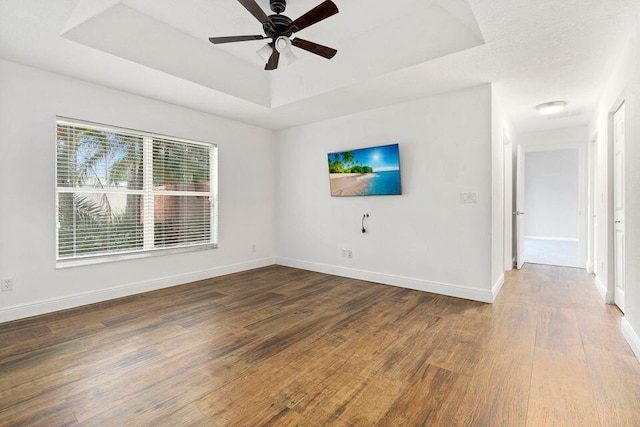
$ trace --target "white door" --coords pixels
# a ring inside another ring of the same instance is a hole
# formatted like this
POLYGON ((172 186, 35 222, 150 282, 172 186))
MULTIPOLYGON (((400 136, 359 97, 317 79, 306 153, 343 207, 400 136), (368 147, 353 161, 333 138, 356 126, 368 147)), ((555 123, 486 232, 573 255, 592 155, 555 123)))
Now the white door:
POLYGON ((513 215, 516 215, 517 253, 517 268, 521 269, 524 263, 525 256, 524 251, 524 216, 525 196, 524 192, 525 188, 525 171, 524 152, 520 144, 517 148, 516 171, 516 210, 513 215))
POLYGON ((615 304, 624 312, 625 290, 625 172, 624 168, 625 162, 625 107, 623 104, 618 111, 614 114, 614 145, 613 149, 614 157, 614 164, 613 168, 614 178, 614 264, 615 304))

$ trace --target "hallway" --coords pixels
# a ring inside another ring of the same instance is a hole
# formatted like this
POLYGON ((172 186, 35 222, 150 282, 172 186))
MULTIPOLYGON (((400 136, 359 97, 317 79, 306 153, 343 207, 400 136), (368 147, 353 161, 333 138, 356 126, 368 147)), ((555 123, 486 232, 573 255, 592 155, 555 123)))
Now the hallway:
POLYGON ((504 289, 494 305, 497 309, 506 313, 519 325, 517 334, 524 342, 518 356, 522 362, 531 361, 530 372, 528 362, 519 373, 525 377, 531 375, 528 391, 527 425, 624 426, 637 426, 640 421, 640 364, 620 332, 621 312, 614 306, 604 304, 593 283, 592 277, 580 269, 527 264, 522 270, 508 273, 504 289))

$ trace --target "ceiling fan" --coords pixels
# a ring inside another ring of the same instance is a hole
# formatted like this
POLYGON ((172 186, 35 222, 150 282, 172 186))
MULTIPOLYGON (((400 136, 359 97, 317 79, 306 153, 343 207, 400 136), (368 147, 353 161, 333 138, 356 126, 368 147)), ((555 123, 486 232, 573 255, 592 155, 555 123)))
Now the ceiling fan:
POLYGON ((332 58, 337 54, 337 50, 297 37, 291 40, 292 35, 339 12, 338 8, 332 0, 327 0, 295 20, 281 14, 286 10, 286 0, 270 0, 270 8, 275 14, 268 16, 254 0, 238 0, 256 19, 262 23, 265 35, 232 36, 228 37, 212 37, 208 40, 214 44, 268 39, 272 39, 267 45, 258 51, 258 55, 269 58, 264 70, 277 70, 281 54, 285 62, 289 63, 296 59, 291 50, 292 45, 328 59, 332 58))

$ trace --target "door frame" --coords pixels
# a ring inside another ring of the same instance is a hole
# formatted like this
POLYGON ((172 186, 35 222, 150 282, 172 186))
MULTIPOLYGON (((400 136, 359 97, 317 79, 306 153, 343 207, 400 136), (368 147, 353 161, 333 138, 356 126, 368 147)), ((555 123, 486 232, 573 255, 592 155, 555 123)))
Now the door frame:
MULTIPOLYGON (((531 145, 522 145, 523 162, 526 161, 526 154, 532 152, 556 151, 574 149, 578 150, 578 203, 579 207, 578 230, 578 236, 579 254, 578 263, 581 268, 587 269, 588 237, 589 222, 588 215, 588 152, 588 141, 586 138, 584 143, 580 143, 576 142, 563 144, 531 145)), ((524 168, 524 179, 526 179, 526 168, 524 168)))
POLYGON ((586 268, 588 273, 593 274, 597 274, 598 255, 596 240, 597 242, 598 225, 597 206, 596 183, 598 133, 596 132, 589 142, 588 149, 588 213, 587 217, 588 227, 588 238, 587 259, 586 268))
MULTIPOLYGON (((616 150, 615 145, 616 133, 615 116, 625 105, 624 98, 617 106, 615 110, 610 113, 610 126, 609 131, 610 139, 610 185, 611 193, 609 210, 610 214, 608 228, 611 233, 610 241, 611 243, 611 252, 610 256, 611 262, 610 274, 611 280, 610 288, 612 293, 611 303, 617 305, 620 310, 624 313, 624 293, 620 299, 617 294, 617 288, 616 284, 617 280, 616 273, 617 268, 616 261, 619 255, 616 249, 616 206, 616 181, 615 176, 616 172, 615 161, 616 150)), ((622 174, 622 182, 623 198, 626 198, 626 156, 625 156, 622 174)), ((622 264, 622 271, 626 271, 626 247, 623 249, 622 264)), ((624 118, 626 124, 626 108, 624 118)), ((625 148, 626 146, 626 130, 625 132, 625 148)), ((626 204, 622 209, 626 212, 626 204)), ((626 246, 626 239, 622 244, 626 246)), ((626 277, 621 277, 624 282, 626 277)), ((627 276, 624 272, 621 276, 627 276)))
POLYGON ((503 129, 503 152, 504 158, 503 179, 504 189, 503 200, 504 204, 503 211, 503 229, 504 247, 503 251, 504 257, 504 270, 509 271, 513 269, 513 246, 512 242, 514 233, 512 220, 513 202, 512 196, 513 194, 513 146, 511 141, 507 134, 506 129, 503 129))
POLYGON ((614 115, 626 101, 626 97, 623 91, 613 104, 607 116, 606 166, 607 170, 606 177, 607 181, 606 204, 606 217, 601 219, 599 223, 606 231, 606 244, 602 245, 606 250, 598 262, 603 262, 606 258, 606 278, 607 282, 605 300, 609 304, 615 304, 615 256, 614 201, 614 131, 614 115))
POLYGON ((513 213, 515 224, 516 259, 515 266, 519 271, 524 265, 524 231, 525 225, 523 215, 527 212, 524 212, 525 204, 526 200, 524 191, 525 187, 525 153, 523 144, 519 144, 516 148, 516 168, 515 203, 515 208, 513 213))

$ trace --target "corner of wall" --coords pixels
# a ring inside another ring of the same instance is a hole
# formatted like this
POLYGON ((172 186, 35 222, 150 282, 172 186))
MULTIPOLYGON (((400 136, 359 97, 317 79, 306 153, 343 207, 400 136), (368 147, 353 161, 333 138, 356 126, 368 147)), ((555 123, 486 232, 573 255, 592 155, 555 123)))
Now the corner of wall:
POLYGON ((595 276, 594 282, 597 289, 602 298, 606 304, 612 304, 613 302, 613 296, 611 292, 607 290, 606 284, 604 284, 601 280, 599 276, 595 276))
POLYGON ((625 317, 621 322, 621 330, 623 335, 629 344, 637 358, 640 362, 640 337, 636 331, 632 327, 625 317))
POLYGON ((492 287, 492 298, 491 302, 494 303, 497 297, 504 285, 505 281, 505 275, 504 273, 499 276, 497 280, 492 287))
POLYGON ((495 84, 491 83, 491 181, 491 257, 490 282, 492 286, 492 292, 495 291, 494 298, 501 288, 504 281, 505 263, 505 216, 504 212, 505 198, 505 177, 504 138, 507 127, 507 121, 499 95, 499 90, 495 84))

